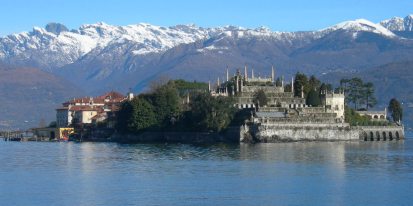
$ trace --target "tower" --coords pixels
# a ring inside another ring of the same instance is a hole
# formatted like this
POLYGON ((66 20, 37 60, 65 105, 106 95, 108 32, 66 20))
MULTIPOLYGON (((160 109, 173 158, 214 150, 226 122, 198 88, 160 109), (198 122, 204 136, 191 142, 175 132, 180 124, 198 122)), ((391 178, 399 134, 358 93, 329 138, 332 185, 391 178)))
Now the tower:
POLYGON ((129 88, 129 92, 127 94, 127 98, 130 102, 134 97, 134 95, 131 88, 129 88))

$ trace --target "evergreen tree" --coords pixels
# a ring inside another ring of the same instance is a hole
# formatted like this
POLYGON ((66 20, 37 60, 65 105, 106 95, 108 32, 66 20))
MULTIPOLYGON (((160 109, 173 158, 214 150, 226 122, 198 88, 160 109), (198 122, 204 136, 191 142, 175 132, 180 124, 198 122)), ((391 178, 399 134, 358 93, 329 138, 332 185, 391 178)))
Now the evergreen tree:
POLYGON ((193 126, 202 130, 213 131, 219 132, 226 128, 230 123, 235 113, 235 109, 231 98, 223 97, 212 97, 208 94, 201 93, 196 95, 191 103, 191 117, 193 126))
POLYGON ((349 81, 350 83, 350 79, 341 79, 340 82, 340 87, 344 89, 345 91, 346 92, 347 92, 348 86, 349 81))
POLYGON ((281 87, 282 85, 282 80, 278 77, 275 82, 275 84, 277 87, 281 87))
POLYGON ((128 131, 136 133, 151 127, 155 125, 157 121, 155 117, 155 114, 154 109, 150 103, 146 100, 142 98, 134 98, 131 102, 132 111, 130 115, 129 119, 127 123, 128 131))
POLYGON ((268 100, 265 93, 261 88, 260 90, 259 90, 254 93, 254 97, 253 102, 255 105, 259 105, 261 107, 267 105, 268 100))
POLYGON ((170 123, 171 118, 177 118, 179 115, 181 111, 181 103, 179 95, 177 90, 173 82, 169 82, 168 84, 161 86, 154 91, 152 99, 152 104, 155 109, 155 110, 157 121, 158 126, 162 127, 170 123))
POLYGON ((364 95, 363 81, 359 78, 353 78, 349 80, 345 79, 341 80, 340 82, 346 85, 342 88, 345 88, 345 93, 346 91, 347 96, 346 100, 350 103, 353 103, 354 107, 354 109, 358 109, 360 105, 364 104, 365 98, 364 100, 365 93, 364 95))
POLYGON ((286 84, 284 87, 284 91, 287 92, 294 92, 290 90, 293 88, 291 88, 291 84, 286 84))
POLYGON ((364 85, 364 95, 366 106, 366 110, 367 110, 372 107, 373 107, 377 104, 377 100, 374 95, 375 90, 374 87, 373 83, 369 82, 364 85))
POLYGON ((301 96, 302 90, 306 96, 306 94, 305 89, 308 88, 308 79, 306 75, 301 73, 297 72, 295 76, 294 83, 294 96, 301 96), (304 88, 304 92, 303 90, 304 88))
POLYGON ((308 81, 308 85, 306 86, 308 90, 307 93, 307 94, 312 90, 317 90, 319 89, 321 85, 321 81, 317 79, 314 75, 311 75, 308 81))
POLYGON ((346 94, 347 98, 346 99, 348 103, 352 103, 354 107, 355 110, 360 109, 361 105, 365 105, 365 109, 367 110, 372 107, 374 107, 377 103, 377 101, 374 95, 374 86, 371 82, 365 83, 359 78, 354 78, 350 79, 344 79, 340 80, 340 88, 344 90, 346 94))
POLYGON ((328 92, 332 91, 332 86, 333 85, 329 84, 322 83, 319 88, 319 94, 321 94, 326 91, 328 92))
POLYGON ((391 115, 394 122, 400 122, 402 119, 403 115, 403 111, 402 107, 400 103, 397 99, 393 98, 392 98, 389 103, 388 109, 391 115))
POLYGON ((309 105, 313 106, 314 107, 321 105, 321 100, 319 94, 319 93, 314 90, 311 90, 308 94, 306 100, 306 104, 309 105))
MULTIPOLYGON (((122 133, 128 133, 129 131, 128 125, 132 115, 133 109, 131 101, 126 101, 122 103, 116 115, 116 124, 115 126, 118 131, 122 133)), ((133 100, 137 98, 135 96, 135 98, 133 100)))

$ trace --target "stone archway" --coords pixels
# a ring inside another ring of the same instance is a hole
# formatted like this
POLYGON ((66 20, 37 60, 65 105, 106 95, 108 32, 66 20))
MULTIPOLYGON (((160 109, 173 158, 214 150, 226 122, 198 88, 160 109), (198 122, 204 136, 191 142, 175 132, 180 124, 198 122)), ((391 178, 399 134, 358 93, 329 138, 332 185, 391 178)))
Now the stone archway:
POLYGON ((370 140, 373 141, 374 141, 374 135, 372 131, 370 133, 370 140))
POLYGON ((364 141, 368 141, 368 136, 366 132, 363 132, 363 135, 364 141))
POLYGON ((395 134, 397 140, 401 139, 400 138, 399 132, 397 130, 395 134))
POLYGON ((382 133, 383 139, 383 141, 386 141, 386 132, 383 131, 382 133))
POLYGON ((389 132, 389 140, 392 141, 393 139, 393 137, 392 132, 389 132))
POLYGON ((379 131, 376 131, 376 140, 379 141, 380 141, 380 135, 379 131))

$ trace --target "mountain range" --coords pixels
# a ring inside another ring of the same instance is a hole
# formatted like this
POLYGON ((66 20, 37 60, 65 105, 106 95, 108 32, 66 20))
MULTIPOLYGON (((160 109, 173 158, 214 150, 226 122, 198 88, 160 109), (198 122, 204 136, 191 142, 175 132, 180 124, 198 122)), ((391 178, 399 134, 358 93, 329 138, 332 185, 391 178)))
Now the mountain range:
MULTIPOLYGON (((289 77, 298 71, 326 78, 335 77, 341 73, 359 75, 368 75, 367 71, 384 72, 378 68, 388 64, 401 65, 409 64, 413 56, 413 15, 409 15, 404 18, 396 17, 376 23, 361 19, 343 22, 326 28, 314 31, 284 32, 274 31, 264 27, 253 29, 231 26, 211 28, 204 28, 194 25, 182 25, 163 27, 144 23, 125 26, 116 26, 103 23, 86 24, 77 29, 68 29, 64 24, 50 23, 44 28, 34 27, 32 31, 13 34, 0 38, 0 61, 9 74, 16 78, 16 82, 0 79, 0 88, 7 84, 7 92, 2 89, 0 96, 9 100, 6 104, 26 104, 25 109, 3 108, 10 115, 0 116, 0 123, 12 119, 8 126, 20 126, 24 119, 25 114, 31 114, 34 119, 44 118, 51 121, 54 116, 53 106, 57 106, 58 102, 76 95, 95 95, 110 90, 125 92, 130 88, 136 91, 144 90, 149 82, 161 76, 200 81, 215 81, 218 76, 223 77, 228 66, 232 74, 236 69, 247 65, 259 75, 269 75, 271 65, 275 66, 277 75, 289 77), (31 101, 30 97, 39 96, 46 102, 51 100, 46 96, 29 90, 39 84, 60 88, 53 91, 56 95, 49 108, 36 109, 40 103, 31 101), (37 78, 42 81, 33 81, 33 85, 19 85, 18 76, 26 75, 28 67, 32 78, 37 78), (23 102, 12 94, 16 92, 26 91, 27 99, 23 102)), ((385 91, 392 92, 393 85, 389 85, 385 91)), ((36 123, 31 119, 27 125, 32 126, 36 123)))

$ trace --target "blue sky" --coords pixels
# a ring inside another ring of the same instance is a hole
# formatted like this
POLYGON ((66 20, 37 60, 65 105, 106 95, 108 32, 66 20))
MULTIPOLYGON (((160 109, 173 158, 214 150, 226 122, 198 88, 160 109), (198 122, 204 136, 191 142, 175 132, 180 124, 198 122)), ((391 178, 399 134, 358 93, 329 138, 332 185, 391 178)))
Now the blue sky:
POLYGON ((15 32, 31 30, 33 26, 43 26, 49 22, 61 22, 71 29, 86 23, 94 23, 102 21, 111 24, 122 25, 133 24, 144 22, 164 26, 193 23, 205 27, 232 25, 251 27, 267 26, 273 30, 282 31, 298 31, 319 29, 347 20, 362 18, 375 22, 395 16, 403 17, 413 13, 413 0, 353 0, 331 1, 323 0, 286 0, 282 1, 272 0, 179 0, 172 1, 168 0, 122 0, 38 0, 34 1, 26 0, 0 0, 0 37, 15 32))

